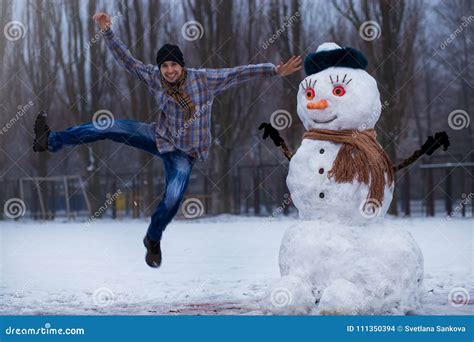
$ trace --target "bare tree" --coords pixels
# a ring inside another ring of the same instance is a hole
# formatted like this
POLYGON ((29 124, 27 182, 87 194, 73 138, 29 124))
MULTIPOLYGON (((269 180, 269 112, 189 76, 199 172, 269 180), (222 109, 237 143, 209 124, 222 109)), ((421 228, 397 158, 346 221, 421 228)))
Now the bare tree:
MULTIPOLYGON (((9 64, 9 56, 7 53, 7 45, 4 39, 0 44, 0 77, 3 81, 9 79, 10 75, 9 70, 11 69, 6 66, 9 64)), ((12 5, 10 1, 0 1, 0 27, 5 28, 11 20, 12 10, 12 5)), ((3 82, 0 86, 0 110, 4 112, 8 111, 7 103, 8 99, 5 89, 7 86, 7 82, 3 82)), ((6 139, 0 139, 0 165, 5 165, 6 157, 3 151, 5 147, 6 139)))
MULTIPOLYGON (((38 104, 40 108, 47 111, 51 109, 58 80, 58 76, 56 72, 58 65, 58 61, 53 51, 48 48, 48 43, 52 37, 51 28, 55 25, 59 25, 60 19, 55 8, 49 3, 45 1, 27 1, 26 12, 26 22, 28 29, 28 34, 25 35, 24 48, 21 57, 21 62, 23 66, 23 70, 28 76, 26 79, 30 86, 31 94, 34 98, 33 102, 38 104)), ((48 163, 51 157, 47 154, 31 154, 33 162, 39 176, 44 177, 48 175, 48 163)), ((50 190, 46 183, 40 182, 39 185, 46 199, 50 190)), ((48 213, 48 201, 44 200, 45 206, 45 212, 48 213)), ((33 136, 30 134, 29 140, 33 141, 33 136)), ((51 217, 42 217, 45 219, 51 217)))
MULTIPOLYGON (((233 175, 237 163, 243 156, 234 153, 248 153, 256 143, 248 133, 250 129, 254 131, 258 124, 255 118, 258 113, 257 103, 263 98, 260 84, 249 84, 244 87, 229 90, 215 99, 213 110, 212 131, 214 142, 210 160, 214 168, 213 173, 209 178, 213 184, 212 190, 213 196, 214 212, 231 212, 234 205, 233 186, 233 175)), ((201 67, 223 68, 243 64, 265 62, 255 45, 258 40, 259 26, 257 14, 261 13, 253 3, 238 3, 230 1, 194 1, 188 0, 184 9, 186 20, 193 19, 202 24, 206 39, 198 40, 194 46, 197 52, 201 67), (251 34, 252 42, 242 43, 243 38, 247 39, 251 34)))
MULTIPOLYGON (((474 48, 472 40, 472 34, 468 33, 473 20, 473 16, 474 2, 467 0, 458 0, 447 3, 442 2, 435 8, 436 16, 441 24, 442 30, 439 36, 441 38, 440 43, 436 48, 435 59, 437 63, 436 67, 442 70, 448 71, 451 79, 455 87, 450 110, 461 109, 471 114, 474 106, 474 100, 472 96, 472 85, 473 70, 472 61, 474 53, 474 48)), ((474 142, 474 132, 473 125, 469 125, 465 131, 458 131, 455 138, 460 137, 459 143, 467 143, 472 146, 474 142), (466 136, 466 141, 462 141, 462 134, 467 131, 469 136, 466 136)), ((471 160, 474 160, 474 155, 471 155, 471 160)))
MULTIPOLYGON (((303 26, 300 0, 292 0, 288 1, 282 0, 278 0, 270 3, 269 8, 270 13, 269 20, 271 24, 271 32, 283 32, 275 41, 275 47, 280 59, 282 60, 294 55, 303 55, 303 57, 310 52, 303 40, 303 26)), ((303 71, 299 72, 288 77, 284 78, 281 91, 284 95, 280 97, 282 107, 295 114, 297 105, 296 96, 299 84, 302 78, 303 71)), ((293 146, 299 142, 303 130, 303 126, 297 118, 294 118, 292 126, 288 129, 290 144, 293 146)))
MULTIPOLYGON (((60 34, 63 28, 59 25, 56 26, 58 38, 55 42, 54 49, 58 56, 63 78, 62 90, 58 90, 56 94, 65 107, 68 113, 72 113, 66 121, 75 124, 90 122, 92 113, 100 108, 96 107, 99 102, 101 85, 97 68, 100 59, 96 52, 90 52, 93 48, 90 34, 94 31, 90 18, 85 19, 81 16, 79 0, 65 2, 62 8, 64 16, 68 18, 68 24, 64 33, 60 34)), ((87 176, 86 181, 92 211, 96 211, 103 203, 99 174, 100 167, 85 168, 87 176)), ((83 165, 89 165, 92 153, 95 159, 101 159, 100 146, 96 144, 91 146, 81 146, 78 150, 82 158, 83 165)), ((95 0, 91 0, 87 8, 90 10, 96 7, 95 0)))

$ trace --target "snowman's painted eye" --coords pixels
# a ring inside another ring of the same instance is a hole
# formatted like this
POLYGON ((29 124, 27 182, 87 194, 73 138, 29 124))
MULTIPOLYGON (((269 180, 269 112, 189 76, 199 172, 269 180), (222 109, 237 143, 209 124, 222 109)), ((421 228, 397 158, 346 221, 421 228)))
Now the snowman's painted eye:
POLYGON ((340 85, 333 88, 333 94, 336 96, 343 96, 345 93, 345 89, 341 86, 340 85))
POLYGON ((307 88, 305 91, 305 95, 308 100, 312 100, 315 96, 315 92, 313 88, 307 88))

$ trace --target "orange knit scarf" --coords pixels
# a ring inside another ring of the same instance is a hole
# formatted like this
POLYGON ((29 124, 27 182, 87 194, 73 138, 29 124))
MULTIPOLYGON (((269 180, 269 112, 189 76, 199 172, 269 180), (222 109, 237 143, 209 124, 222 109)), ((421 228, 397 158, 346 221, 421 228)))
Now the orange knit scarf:
POLYGON ((376 140, 376 133, 374 129, 368 129, 363 131, 353 130, 341 130, 311 129, 303 134, 303 139, 308 139, 328 141, 342 144, 330 171, 328 173, 328 177, 334 177, 335 181, 339 183, 352 183, 354 179, 362 183, 369 185, 369 191, 367 199, 374 199, 382 203, 386 183, 391 186, 394 179, 394 174, 393 165, 388 156, 376 140))

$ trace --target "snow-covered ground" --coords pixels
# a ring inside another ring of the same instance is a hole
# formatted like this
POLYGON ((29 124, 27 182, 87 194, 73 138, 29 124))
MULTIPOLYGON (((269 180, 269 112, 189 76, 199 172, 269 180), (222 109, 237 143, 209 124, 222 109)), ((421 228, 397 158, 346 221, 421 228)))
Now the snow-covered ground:
MULTIPOLYGON (((279 278, 278 255, 281 238, 286 228, 294 222, 295 218, 274 219, 222 216, 213 218, 175 221, 168 227, 162 244, 164 259, 161 269, 152 269, 145 265, 142 239, 148 224, 146 220, 97 220, 89 226, 82 222, 68 222, 0 221, 0 314, 66 314, 70 315, 91 314, 263 314, 258 302, 270 284, 279 278)), ((473 261, 474 252, 473 220, 436 218, 390 219, 394 223, 411 232, 423 251, 425 264, 425 290, 424 306, 414 314, 442 315, 474 314, 474 292, 473 261), (447 296, 454 289, 452 294, 470 298, 465 305, 452 303, 447 296)))

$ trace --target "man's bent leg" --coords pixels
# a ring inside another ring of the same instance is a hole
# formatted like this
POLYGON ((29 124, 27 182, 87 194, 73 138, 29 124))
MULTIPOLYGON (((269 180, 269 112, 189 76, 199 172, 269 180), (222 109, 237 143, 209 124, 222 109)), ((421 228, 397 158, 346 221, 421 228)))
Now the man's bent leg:
POLYGON ((194 162, 191 157, 187 156, 184 152, 178 150, 168 153, 163 154, 162 156, 164 163, 166 175, 166 182, 165 191, 162 200, 161 200, 151 218, 151 222, 147 232, 147 236, 150 240, 155 241, 161 240, 162 234, 166 227, 176 214, 178 210, 187 187, 194 162))
POLYGON ((66 146, 73 146, 90 143, 100 140, 108 139, 117 142, 129 145, 146 151, 155 155, 159 154, 156 145, 154 131, 154 125, 132 120, 115 120, 111 126, 106 128, 98 126, 93 123, 89 123, 72 127, 62 131, 51 132, 48 141, 48 151, 55 152, 66 146))

